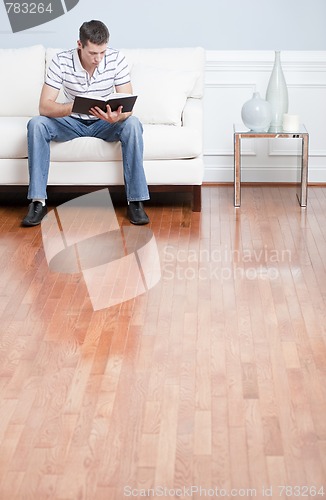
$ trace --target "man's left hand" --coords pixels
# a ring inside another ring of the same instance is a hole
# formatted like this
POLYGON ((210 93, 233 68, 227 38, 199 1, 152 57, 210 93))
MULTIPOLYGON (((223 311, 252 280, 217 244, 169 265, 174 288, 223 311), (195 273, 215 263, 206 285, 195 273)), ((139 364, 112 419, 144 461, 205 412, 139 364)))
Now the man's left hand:
POLYGON ((106 121, 110 123, 115 123, 122 120, 123 119, 122 106, 119 107, 116 111, 112 111, 110 106, 108 104, 107 106, 107 110, 106 112, 102 110, 98 107, 91 108, 89 113, 98 118, 106 121))

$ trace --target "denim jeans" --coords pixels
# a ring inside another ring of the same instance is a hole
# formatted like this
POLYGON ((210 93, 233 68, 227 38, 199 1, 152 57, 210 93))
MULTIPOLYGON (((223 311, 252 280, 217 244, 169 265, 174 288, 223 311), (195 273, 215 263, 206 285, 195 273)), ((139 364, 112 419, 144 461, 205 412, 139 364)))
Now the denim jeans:
POLYGON ((29 173, 30 177, 28 195, 28 199, 47 199, 46 189, 47 185, 50 159, 50 141, 64 142, 79 137, 96 137, 109 142, 121 141, 125 188, 128 201, 138 201, 149 199, 148 189, 143 167, 143 148, 142 125, 136 117, 130 116, 124 121, 111 124, 103 120, 96 120, 89 125, 69 116, 62 118, 51 118, 43 116, 36 116, 29 121, 27 127, 29 173))

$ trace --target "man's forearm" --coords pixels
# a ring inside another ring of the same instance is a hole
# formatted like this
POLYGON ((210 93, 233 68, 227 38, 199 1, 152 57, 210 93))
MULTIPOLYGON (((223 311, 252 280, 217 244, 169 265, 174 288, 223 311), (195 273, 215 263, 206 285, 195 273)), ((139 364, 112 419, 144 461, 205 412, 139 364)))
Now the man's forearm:
POLYGON ((39 109, 40 115, 55 118, 63 117, 71 115, 73 103, 67 103, 63 104, 59 103, 49 100, 40 103, 39 109))

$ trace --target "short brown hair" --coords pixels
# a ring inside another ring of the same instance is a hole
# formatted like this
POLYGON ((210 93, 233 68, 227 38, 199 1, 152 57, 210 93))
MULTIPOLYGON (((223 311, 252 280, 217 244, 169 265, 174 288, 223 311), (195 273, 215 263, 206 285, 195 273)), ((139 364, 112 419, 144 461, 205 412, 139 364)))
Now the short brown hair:
POLYGON ((88 41, 94 44, 98 45, 102 45, 108 42, 109 38, 109 31, 105 24, 98 20, 91 20, 82 24, 79 30, 79 39, 83 47, 87 44, 88 41))

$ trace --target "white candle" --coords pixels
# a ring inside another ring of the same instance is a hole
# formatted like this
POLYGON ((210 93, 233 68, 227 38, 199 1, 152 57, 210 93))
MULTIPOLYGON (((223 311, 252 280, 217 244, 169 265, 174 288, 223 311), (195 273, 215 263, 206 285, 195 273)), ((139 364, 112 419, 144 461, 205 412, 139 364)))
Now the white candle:
POLYGON ((286 132, 295 132, 299 130, 300 124, 300 119, 299 115, 285 114, 283 114, 283 130, 286 132))

